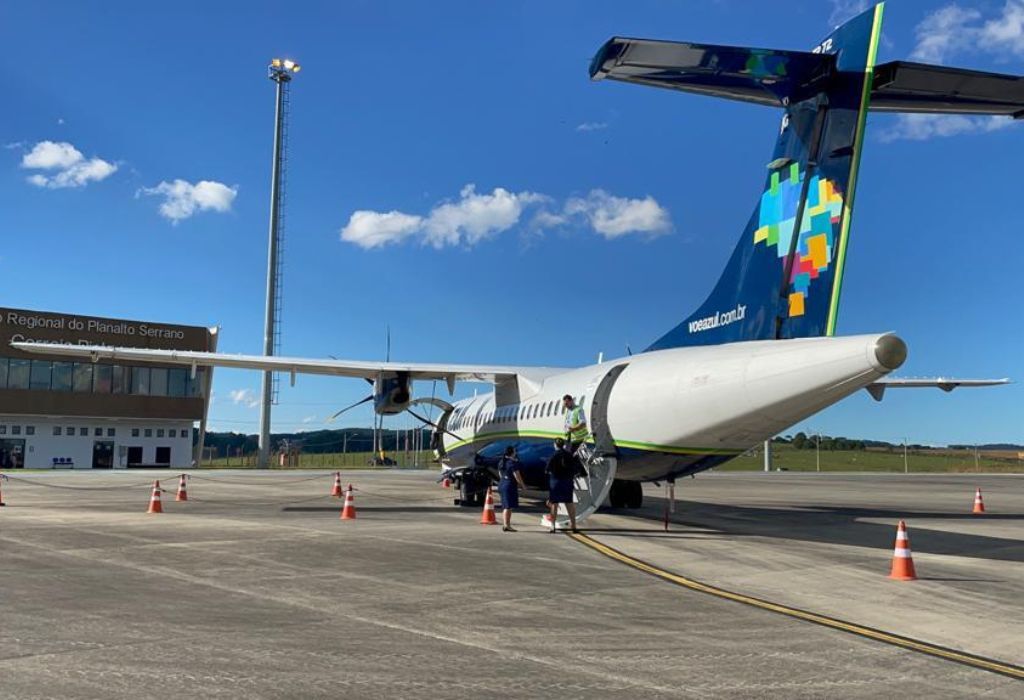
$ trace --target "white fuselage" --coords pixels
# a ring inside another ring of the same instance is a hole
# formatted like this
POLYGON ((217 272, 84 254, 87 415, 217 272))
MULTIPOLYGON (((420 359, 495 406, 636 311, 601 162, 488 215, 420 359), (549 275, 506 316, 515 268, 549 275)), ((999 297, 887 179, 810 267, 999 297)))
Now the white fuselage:
POLYGON ((643 353, 544 377, 536 383, 520 381, 514 392, 501 390, 457 402, 448 417, 443 444, 448 467, 469 466, 488 446, 546 441, 565 434, 561 396, 571 394, 583 405, 598 443, 605 429, 619 457, 618 477, 626 479, 653 479, 693 472, 719 464, 866 386, 898 367, 906 356, 905 346, 895 335, 875 335, 744 342, 713 346, 689 347, 643 353), (594 396, 609 371, 626 364, 595 412, 594 396))

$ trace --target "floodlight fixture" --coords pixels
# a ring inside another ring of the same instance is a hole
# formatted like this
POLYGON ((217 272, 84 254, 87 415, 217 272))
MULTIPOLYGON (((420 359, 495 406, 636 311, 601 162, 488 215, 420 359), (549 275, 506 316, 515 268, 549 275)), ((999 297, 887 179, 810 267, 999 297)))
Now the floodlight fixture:
POLYGON ((291 78, 291 74, 299 72, 301 68, 300 64, 291 59, 273 58, 268 68, 268 77, 277 82, 288 82, 291 78))

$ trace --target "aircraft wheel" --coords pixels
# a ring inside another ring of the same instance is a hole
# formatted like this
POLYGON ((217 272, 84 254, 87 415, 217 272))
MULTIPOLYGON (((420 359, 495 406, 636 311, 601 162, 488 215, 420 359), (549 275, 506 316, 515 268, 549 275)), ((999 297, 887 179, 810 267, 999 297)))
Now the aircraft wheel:
POLYGON ((642 483, 638 481, 623 482, 627 487, 625 495, 625 507, 631 509, 638 509, 642 507, 643 501, 643 496, 642 483))

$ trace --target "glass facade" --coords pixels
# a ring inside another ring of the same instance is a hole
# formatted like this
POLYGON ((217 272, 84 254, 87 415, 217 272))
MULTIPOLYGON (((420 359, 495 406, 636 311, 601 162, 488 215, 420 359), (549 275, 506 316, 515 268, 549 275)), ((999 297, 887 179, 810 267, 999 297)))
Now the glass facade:
POLYGON ((196 379, 192 379, 190 370, 183 368, 140 367, 87 362, 50 361, 0 357, 0 389, 21 389, 37 391, 50 391, 110 394, 125 394, 172 397, 200 397, 204 396, 206 368, 196 368, 196 379))

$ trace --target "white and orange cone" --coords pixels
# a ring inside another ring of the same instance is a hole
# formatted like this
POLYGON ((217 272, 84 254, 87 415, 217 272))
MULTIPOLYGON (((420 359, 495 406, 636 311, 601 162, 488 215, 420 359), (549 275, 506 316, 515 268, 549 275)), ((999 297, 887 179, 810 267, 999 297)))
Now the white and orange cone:
POLYGON ((161 492, 159 481, 155 480, 147 513, 151 514, 162 513, 161 492))
POLYGON ((330 496, 340 498, 344 495, 343 492, 340 477, 340 472, 336 472, 334 482, 330 496))
POLYGON ((985 508, 980 488, 977 488, 972 511, 973 514, 985 514, 985 508))
POLYGON ((356 511, 354 505, 353 487, 350 483, 345 493, 345 501, 340 516, 340 520, 356 519, 356 511))
POLYGON ((891 569, 890 578, 903 581, 916 580, 917 578, 912 558, 909 538, 907 534, 905 521, 899 521, 891 569))
POLYGON ((442 488, 443 488, 447 489, 451 487, 451 481, 448 477, 444 477, 441 482, 442 488))
POLYGON ((188 496, 186 486, 186 474, 183 473, 180 475, 178 487, 175 498, 176 502, 188 501, 188 496))
POLYGON ((497 524, 494 505, 494 500, 490 486, 488 486, 486 494, 480 523, 484 525, 493 525, 497 524))

